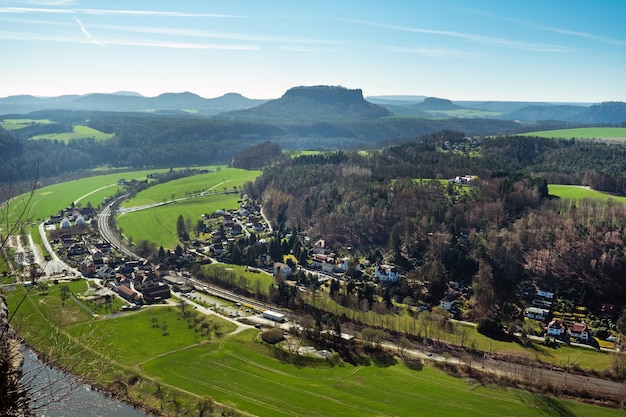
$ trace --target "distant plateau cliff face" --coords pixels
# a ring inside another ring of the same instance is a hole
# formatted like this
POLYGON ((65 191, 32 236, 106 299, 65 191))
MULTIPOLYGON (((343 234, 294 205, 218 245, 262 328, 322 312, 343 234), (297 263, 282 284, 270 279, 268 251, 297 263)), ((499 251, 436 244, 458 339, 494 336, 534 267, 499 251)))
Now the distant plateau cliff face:
POLYGON ((392 113, 383 107, 366 101, 363 97, 362 89, 351 89, 335 86, 313 86, 311 87, 295 87, 289 90, 280 98, 249 109, 224 113, 219 116, 230 119, 259 120, 358 120, 379 118, 388 116, 392 113))

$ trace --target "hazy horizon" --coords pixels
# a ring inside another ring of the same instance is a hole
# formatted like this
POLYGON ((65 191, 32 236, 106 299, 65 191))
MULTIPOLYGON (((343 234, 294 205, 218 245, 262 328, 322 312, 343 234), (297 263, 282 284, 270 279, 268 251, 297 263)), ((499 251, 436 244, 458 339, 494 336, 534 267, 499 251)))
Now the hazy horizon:
MULTIPOLYGON (((52 99, 64 96, 77 96, 82 97, 99 94, 110 95, 120 95, 133 96, 145 98, 155 98, 165 94, 180 94, 189 93, 194 94, 204 99, 213 99, 222 97, 229 94, 238 94, 248 99, 271 100, 279 99, 284 93, 276 97, 256 98, 252 98, 242 93, 234 91, 225 93, 219 96, 211 97, 203 96, 192 91, 181 91, 177 92, 167 91, 162 92, 155 95, 144 95, 137 92, 124 90, 124 91, 105 92, 105 93, 96 91, 82 94, 74 94, 70 93, 52 96, 48 96, 31 94, 18 94, 5 97, 0 97, 0 100, 11 97, 22 96, 30 96, 42 99, 52 99)), ((579 104, 598 104, 602 102, 582 101, 553 101, 531 100, 482 100, 471 99, 457 100, 439 96, 426 96, 422 94, 383 94, 368 96, 364 94, 364 99, 373 98, 378 98, 392 100, 412 102, 426 98, 433 98, 446 99, 455 102, 487 102, 491 101, 498 102, 526 102, 530 103, 535 102, 542 103, 542 102, 554 104, 568 103, 579 104)), ((296 87, 303 87, 301 86, 293 86, 296 87)))
POLYGON ((364 96, 417 95, 439 97, 457 101, 506 101, 583 102, 626 101, 626 77, 622 76, 626 65, 626 1, 608 0, 601 3, 539 0, 505 2, 449 0, 431 2, 321 1, 309 5, 278 0, 211 3, 185 0, 173 3, 135 1, 126 7, 89 0, 7 0, 0 7, 0 48, 9 58, 0 70, 4 82, 0 89, 0 97, 26 94, 47 97, 63 95, 131 91, 151 98, 167 92, 191 92, 210 99, 232 92, 254 99, 275 99, 294 86, 335 85, 362 89, 364 96))

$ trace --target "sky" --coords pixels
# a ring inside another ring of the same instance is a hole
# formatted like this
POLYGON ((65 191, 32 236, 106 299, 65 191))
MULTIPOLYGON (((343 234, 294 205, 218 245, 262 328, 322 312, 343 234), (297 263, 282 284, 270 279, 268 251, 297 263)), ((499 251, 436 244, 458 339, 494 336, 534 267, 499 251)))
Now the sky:
POLYGON ((281 97, 288 89, 297 86, 330 85, 363 90, 363 96, 420 95, 459 100, 583 102, 626 101, 626 0, 319 0, 313 1, 283 0, 169 0, 40 0, 22 1, 0 0, 0 97, 24 94, 43 96, 131 91, 151 97, 168 92, 192 92, 208 99, 235 92, 250 98, 268 99, 281 97))

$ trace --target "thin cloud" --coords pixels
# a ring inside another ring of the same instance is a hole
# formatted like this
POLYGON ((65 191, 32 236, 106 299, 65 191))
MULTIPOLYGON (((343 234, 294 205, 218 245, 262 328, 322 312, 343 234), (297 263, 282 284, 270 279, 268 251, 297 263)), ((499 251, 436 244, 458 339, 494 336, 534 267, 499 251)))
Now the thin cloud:
POLYGON ((14 3, 49 6, 65 6, 75 4, 77 3, 77 0, 17 0, 19 1, 14 1, 14 3))
POLYGON ((16 7, 0 7, 0 13, 19 13, 23 14, 30 13, 38 13, 59 14, 68 14, 75 13, 75 11, 70 9, 56 9, 38 8, 16 7))
POLYGON ((281 49, 286 51, 293 52, 333 52, 333 53, 342 51, 342 49, 334 48, 313 47, 299 46, 282 46, 281 49))
POLYGON ((115 40, 106 40, 107 45, 135 46, 146 47, 171 48, 176 49, 191 49, 214 50, 225 50, 248 51, 256 51, 262 49, 255 45, 239 45, 217 44, 188 43, 182 42, 156 41, 115 40))
POLYGON ((543 30, 573 36, 594 40, 614 45, 621 46, 626 46, 626 41, 616 39, 609 37, 591 34, 589 33, 576 31, 545 26, 541 26, 537 25, 536 27, 543 30))
MULTIPOLYGON (((221 50, 252 51, 260 50, 261 48, 255 45, 241 45, 219 44, 190 43, 180 42, 156 41, 112 40, 106 40, 102 45, 109 46, 115 45, 124 46, 130 46, 149 47, 173 49, 221 50)), ((90 40, 78 39, 74 37, 40 35, 21 32, 6 32, 0 32, 0 39, 19 41, 43 41, 65 43, 80 43, 93 42, 90 40)))
POLYGON ((145 16, 174 17, 194 17, 227 18, 245 18, 245 16, 220 14, 200 13, 192 13, 172 11, 161 11, 139 10, 103 9, 77 9, 78 12, 86 14, 109 15, 122 15, 145 16))
MULTIPOLYGON (((74 14, 97 15, 119 15, 142 16, 173 17, 210 18, 246 18, 246 16, 221 14, 201 13, 193 13, 173 11, 136 10, 114 9, 102 9, 60 8, 56 9, 50 8, 22 7, 1 7, 0 13, 38 13, 61 14, 74 14)), ((47 6, 53 6, 55 3, 46 3, 47 6)))
POLYGON ((452 31, 418 28, 370 21, 350 19, 341 19, 349 22, 391 30, 413 33, 418 33, 448 37, 463 39, 477 43, 495 46, 506 47, 524 50, 540 52, 564 53, 573 51, 573 49, 565 46, 557 45, 533 43, 518 41, 505 38, 485 36, 468 33, 452 31))
POLYGON ((388 47, 387 50, 393 52, 416 54, 425 56, 436 57, 450 57, 454 58, 471 57, 476 57, 483 56, 480 54, 473 53, 451 49, 441 48, 421 48, 399 47, 388 47))
POLYGON ((148 26, 112 25, 100 24, 94 24, 93 27, 111 31, 173 36, 222 39, 234 41, 259 42, 286 43, 308 45, 327 45, 339 47, 346 46, 346 42, 311 38, 306 38, 286 37, 239 33, 229 32, 220 32, 181 28, 154 27, 148 26))
POLYGON ((106 47, 106 45, 92 37, 92 36, 87 30, 81 21, 77 18, 75 18, 75 20, 79 26, 84 35, 93 43, 103 47, 106 47))
POLYGON ((545 31, 562 34, 570 36, 588 39, 620 46, 626 46, 626 41, 604 36, 593 34, 586 32, 560 28, 538 24, 531 21, 504 16, 480 10, 469 8, 457 8, 461 11, 470 14, 483 16, 504 21, 512 22, 521 25, 540 30, 545 31))

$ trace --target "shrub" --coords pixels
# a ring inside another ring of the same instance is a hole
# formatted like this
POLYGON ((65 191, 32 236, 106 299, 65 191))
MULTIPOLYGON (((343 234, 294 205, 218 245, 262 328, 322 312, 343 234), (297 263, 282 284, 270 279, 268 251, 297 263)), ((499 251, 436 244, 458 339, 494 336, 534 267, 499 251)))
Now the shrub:
POLYGON ((283 331, 281 328, 273 328, 261 334, 261 337, 264 342, 268 343, 273 345, 283 340, 284 340, 284 336, 283 331))

